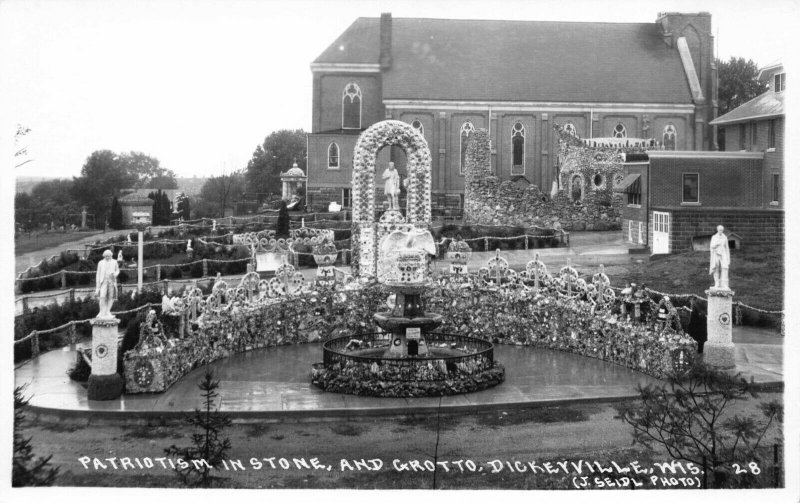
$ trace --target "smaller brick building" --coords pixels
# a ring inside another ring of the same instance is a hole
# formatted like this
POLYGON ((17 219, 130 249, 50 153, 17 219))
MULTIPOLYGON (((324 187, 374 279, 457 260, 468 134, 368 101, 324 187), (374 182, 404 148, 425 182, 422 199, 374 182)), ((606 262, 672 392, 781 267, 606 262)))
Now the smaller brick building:
POLYGON ((764 152, 736 152, 654 151, 641 154, 627 155, 623 166, 624 178, 614 189, 623 194, 622 229, 626 241, 647 246, 652 254, 675 253, 692 250, 692 239, 713 235, 717 225, 725 226, 726 232, 738 235, 743 243, 782 245, 784 233, 784 210, 771 204, 771 194, 764 191, 763 183, 766 166, 764 152))
POLYGON ((146 196, 136 192, 134 192, 118 199, 118 201, 121 207, 123 216, 123 226, 128 227, 138 223, 149 224, 152 222, 152 216, 154 201, 146 196))
POLYGON ((764 152, 764 164, 762 190, 770 207, 783 208, 784 123, 785 125, 784 105, 786 82, 786 73, 781 62, 762 69, 758 79, 768 83, 770 89, 764 93, 712 121, 711 125, 722 128, 725 134, 725 151, 737 151, 764 152))

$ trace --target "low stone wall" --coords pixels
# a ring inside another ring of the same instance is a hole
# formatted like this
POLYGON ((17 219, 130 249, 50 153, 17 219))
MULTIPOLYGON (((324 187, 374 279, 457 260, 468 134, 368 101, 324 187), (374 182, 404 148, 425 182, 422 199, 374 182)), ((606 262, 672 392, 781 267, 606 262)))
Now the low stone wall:
MULTIPOLYGON (((594 314, 591 302, 572 298, 562 298, 554 291, 545 290, 520 292, 518 287, 486 289, 461 288, 444 280, 429 290, 427 302, 430 310, 445 315, 441 331, 505 343, 572 352, 622 365, 659 378, 667 377, 672 371, 677 352, 689 359, 696 351, 696 343, 687 335, 670 329, 625 321, 615 316, 594 314)), ((124 355, 126 393, 160 392, 197 366, 243 351, 286 344, 314 342, 345 334, 357 335, 376 331, 372 315, 383 306, 390 292, 382 285, 371 283, 354 288, 328 288, 318 287, 292 298, 229 302, 212 308, 208 305, 189 337, 184 339, 162 339, 156 344, 141 344, 124 355)))
POLYGON ((594 186, 594 172, 590 169, 574 173, 581 178, 581 196, 577 202, 566 190, 559 190, 553 197, 535 185, 519 186, 508 180, 502 181, 491 173, 491 158, 489 137, 487 130, 479 129, 473 133, 466 153, 464 219, 468 224, 533 226, 556 228, 567 230, 617 230, 621 228, 622 198, 611 190, 615 178, 604 172, 599 187, 594 186))

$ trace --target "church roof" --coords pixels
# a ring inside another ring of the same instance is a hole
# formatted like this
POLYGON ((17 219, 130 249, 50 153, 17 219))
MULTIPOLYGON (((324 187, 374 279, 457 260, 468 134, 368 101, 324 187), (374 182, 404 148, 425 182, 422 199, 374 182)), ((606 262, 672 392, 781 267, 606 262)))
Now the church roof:
MULTIPOLYGON (((600 23, 392 18, 392 65, 383 75, 383 99, 394 99, 640 103, 692 103, 691 93, 678 50, 665 44, 658 23, 600 23)), ((380 18, 359 18, 315 60, 314 64, 379 64, 380 18)))
POLYGON ((711 125, 724 125, 744 122, 756 119, 762 120, 782 116, 784 115, 784 98, 785 92, 776 93, 769 89, 768 91, 745 103, 710 122, 711 125))

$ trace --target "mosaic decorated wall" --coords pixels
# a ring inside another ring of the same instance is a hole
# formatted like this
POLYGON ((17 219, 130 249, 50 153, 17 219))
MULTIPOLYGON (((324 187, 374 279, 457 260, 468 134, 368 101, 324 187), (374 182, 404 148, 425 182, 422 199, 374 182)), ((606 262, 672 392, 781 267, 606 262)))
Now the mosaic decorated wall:
MULTIPOLYGON (((491 172, 491 149, 488 131, 479 128, 471 137, 466 153, 464 218, 467 223, 489 225, 515 225, 562 228, 566 230, 620 230, 622 202, 621 197, 612 192, 613 185, 622 175, 621 157, 615 152, 589 148, 579 143, 561 140, 561 152, 559 156, 561 167, 559 176, 561 188, 551 195, 551 188, 542 188, 519 181, 501 180, 491 172)), ((566 133, 557 130, 563 138, 566 133)))
MULTIPOLYGON (((190 289, 182 297, 168 300, 158 322, 144 323, 139 344, 124 355, 126 393, 161 392, 197 366, 240 352, 279 345, 314 342, 344 335, 358 338, 359 334, 376 332, 373 314, 383 308, 391 291, 376 282, 326 286, 305 285, 286 280, 296 277, 288 265, 285 277, 278 276, 268 282, 253 275, 253 283, 229 289, 223 282, 215 286, 212 294, 205 298, 190 289)), ((577 279, 577 273, 552 279, 542 266, 525 278, 508 269, 495 271, 502 287, 491 286, 491 268, 472 276, 441 276, 426 294, 429 309, 445 316, 441 331, 477 337, 499 343, 532 346, 576 353, 622 365, 658 377, 666 377, 673 370, 676 351, 696 354, 696 343, 677 326, 634 322, 614 308, 613 296, 604 300, 608 281, 596 283, 601 294, 593 299, 591 287, 577 279), (563 290, 570 277, 573 289, 563 290)))

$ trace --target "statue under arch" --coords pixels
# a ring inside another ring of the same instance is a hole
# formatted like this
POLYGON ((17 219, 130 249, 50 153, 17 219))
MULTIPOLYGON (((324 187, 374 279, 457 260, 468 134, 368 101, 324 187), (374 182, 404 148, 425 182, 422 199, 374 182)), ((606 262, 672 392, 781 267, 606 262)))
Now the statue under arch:
POLYGON ((386 120, 373 125, 360 135, 355 147, 352 183, 352 223, 353 273, 361 277, 380 276, 378 244, 383 237, 396 230, 429 229, 431 221, 431 158, 427 143, 415 128, 401 121, 386 120), (376 223, 376 163, 378 151, 385 146, 398 146, 405 151, 407 159, 407 209, 405 217, 398 208, 390 207, 376 223))

